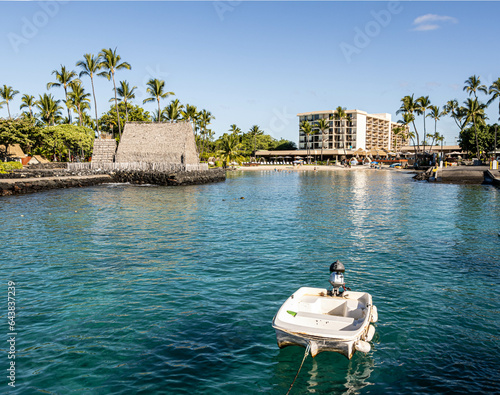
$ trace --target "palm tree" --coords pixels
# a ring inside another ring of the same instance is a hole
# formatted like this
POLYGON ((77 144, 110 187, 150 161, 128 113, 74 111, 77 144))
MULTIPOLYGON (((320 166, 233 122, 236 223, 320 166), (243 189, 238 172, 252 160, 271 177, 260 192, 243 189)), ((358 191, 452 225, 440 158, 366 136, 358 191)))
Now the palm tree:
POLYGON ((441 150, 440 159, 442 162, 443 158, 443 147, 444 137, 443 135, 439 135, 439 132, 437 138, 436 136, 436 141, 441 143, 441 150))
POLYGON ((198 120, 199 120, 201 131, 202 136, 203 135, 204 139, 201 144, 201 151, 200 156, 202 157, 204 152, 207 133, 206 134, 207 126, 210 124, 211 120, 215 119, 215 117, 210 112, 203 109, 199 114, 198 120))
POLYGON ((427 115, 427 117, 434 119, 435 123, 435 131, 433 135, 428 135, 429 138, 429 136, 434 139, 431 145, 432 146, 434 142, 438 135, 437 132, 437 123, 442 115, 445 113, 440 111, 440 107, 435 105, 430 105, 432 106, 429 106, 430 111, 427 115))
POLYGON ((479 160, 479 151, 477 131, 476 120, 476 115, 480 115, 480 111, 482 107, 482 103, 479 103, 477 99, 477 91, 482 92, 488 94, 486 85, 481 85, 480 79, 477 75, 473 75, 466 80, 463 90, 468 92, 469 96, 474 95, 475 102, 469 100, 465 102, 467 111, 467 121, 471 115, 474 127, 476 144, 476 151, 477 157, 479 160))
POLYGON ((98 123, 97 105, 96 101, 94 85, 94 77, 101 67, 101 60, 99 56, 95 57, 94 55, 90 54, 84 54, 84 59, 76 63, 76 66, 82 68, 82 70, 79 74, 80 79, 84 75, 89 76, 91 80, 92 90, 92 95, 94 100, 95 118, 95 123, 97 131, 98 136, 100 137, 100 133, 98 123))
POLYGON ((322 118, 316 123, 315 127, 320 131, 321 135, 321 161, 323 161, 323 151, 325 140, 325 133, 329 128, 329 121, 326 119, 322 118))
POLYGON ((47 85, 47 89, 54 87, 58 87, 63 86, 65 93, 65 100, 67 108, 68 114, 69 123, 71 123, 71 116, 69 104, 67 103, 68 97, 68 93, 67 89, 69 85, 77 75, 76 72, 67 70, 65 66, 61 65, 61 71, 53 70, 51 74, 55 74, 57 82, 49 82, 47 85))
POLYGON ((78 122, 79 126, 82 126, 83 118, 83 114, 86 109, 90 109, 90 98, 89 100, 90 93, 86 93, 82 85, 80 80, 75 80, 70 83, 71 92, 68 93, 68 104, 74 108, 75 108, 79 116, 79 120, 78 122))
MULTIPOLYGON (((425 123, 426 117, 426 110, 431 107, 431 102, 429 98, 429 96, 421 96, 421 97, 417 99, 417 104, 420 108, 417 110, 417 114, 422 115, 423 113, 424 129, 424 136, 428 135, 427 134, 426 129, 426 121, 425 123)), ((423 150, 425 151, 425 144, 423 150)))
POLYGON ((489 88, 488 94, 493 96, 488 100, 487 105, 490 105, 495 99, 499 99, 499 116, 500 114, 500 78, 497 79, 497 80, 493 82, 491 86, 489 88))
MULTIPOLYGON (((416 114, 419 115, 421 107, 414 98, 414 94, 410 95, 412 96, 407 95, 401 99, 402 104, 399 110, 397 110, 396 114, 404 113, 408 113, 412 115, 416 114)), ((417 150, 420 151, 420 143, 419 134, 417 129, 415 125, 415 116, 411 117, 411 122, 413 126, 416 138, 417 146, 417 150)))
POLYGON ((477 98, 473 99, 469 98, 463 103, 465 104, 466 116, 464 126, 472 121, 474 128, 475 133, 476 149, 476 156, 479 160, 480 156, 477 131, 477 120, 482 124, 486 118, 484 110, 487 108, 486 104, 479 102, 477 98))
POLYGON ((12 101, 15 95, 19 94, 19 91, 13 89, 11 86, 3 85, 3 87, 0 87, 0 97, 6 101, 4 103, 8 104, 7 105, 8 112, 9 116, 9 120, 11 117, 9 105, 9 101, 12 101))
POLYGON ((346 108, 344 108, 340 106, 339 105, 335 111, 335 119, 340 121, 341 130, 342 130, 343 141, 342 145, 344 150, 344 154, 347 158, 346 149, 346 129, 344 123, 344 121, 348 119, 347 113, 346 112, 346 108))
MULTIPOLYGON (((307 121, 303 121, 300 125, 300 130, 305 134, 306 138, 306 148, 307 156, 309 157, 309 136, 313 134, 312 124, 307 121)), ((310 158, 307 158, 309 163, 309 160, 310 158)))
POLYGON ((403 138, 403 134, 406 129, 405 127, 401 126, 394 126, 391 131, 393 136, 395 145, 395 149, 394 149, 397 153, 397 141, 399 136, 402 136, 403 138))
POLYGON ((477 91, 485 93, 483 94, 488 94, 488 91, 486 85, 481 85, 480 77, 474 75, 468 78, 464 83, 466 85, 464 86, 463 91, 467 91, 469 95, 474 94, 474 96, 477 100, 477 91))
POLYGON ((456 123, 459 128, 461 127, 459 120, 457 116, 457 111, 459 107, 458 101, 455 99, 451 100, 448 100, 446 104, 444 105, 443 110, 443 115, 447 115, 450 114, 450 116, 454 119, 456 123))
POLYGON ((253 154, 255 158, 256 148, 256 142, 257 136, 263 135, 264 132, 261 130, 260 129, 258 125, 253 125, 249 130, 248 134, 250 135, 253 141, 253 154))
POLYGON ((417 165, 418 154, 417 151, 417 147, 415 144, 416 133, 409 130, 409 125, 410 123, 414 124, 415 116, 414 114, 406 111, 405 110, 402 114, 403 119, 398 121, 398 123, 401 123, 404 127, 405 132, 406 130, 406 139, 412 138, 410 139, 413 140, 414 144, 413 143, 415 154, 415 164, 417 165))
POLYGON ((162 112, 158 113, 158 110, 155 109, 153 112, 152 117, 152 121, 157 123, 162 121, 162 112))
POLYGON ((31 95, 25 94, 24 94, 21 99, 22 103, 19 109, 28 108, 30 116, 30 118, 33 118, 33 114, 32 107, 34 106, 35 102, 35 97, 31 95))
POLYGON ((230 125, 229 133, 230 131, 232 134, 236 134, 237 135, 241 133, 241 129, 239 127, 238 128, 236 124, 234 124, 230 125))
POLYGON ((236 160, 238 156, 239 142, 239 137, 235 134, 224 134, 221 139, 220 144, 220 148, 219 153, 222 158, 224 163, 224 167, 227 167, 227 163, 236 160))
POLYGON ((165 86, 165 80, 151 79, 146 83, 147 87, 148 87, 146 91, 152 96, 143 100, 143 104, 156 100, 158 105, 157 122, 161 122, 161 116, 162 112, 160 108, 160 99, 164 99, 170 95, 176 95, 172 92, 164 92, 165 86))
POLYGON ((189 104, 186 104, 182 110, 180 112, 183 120, 190 122, 193 126, 194 132, 196 136, 196 121, 198 117, 197 107, 189 104))
POLYGON ((164 110, 165 115, 166 113, 166 119, 171 122, 175 122, 181 118, 181 110, 182 110, 184 106, 180 103, 178 99, 174 99, 164 110))
POLYGON ((100 52, 99 57, 101 58, 100 67, 106 70, 106 71, 100 73, 97 75, 106 77, 108 80, 112 79, 114 88, 115 96, 115 104, 117 119, 119 133, 119 137, 121 140, 121 126, 118 109, 117 90, 115 80, 115 75, 116 71, 122 69, 126 69, 130 70, 131 68, 130 64, 126 62, 120 63, 121 56, 116 54, 116 47, 114 50, 110 48, 108 49, 104 49, 100 52))
POLYGON ((61 112, 62 108, 59 104, 61 100, 55 100, 53 96, 46 93, 43 96, 39 95, 39 100, 35 102, 36 107, 40 110, 40 117, 47 125, 51 126, 55 125, 55 122, 61 118, 61 112))
MULTIPOLYGON (((131 88, 130 88, 129 84, 126 80, 124 81, 120 81, 120 85, 117 89, 117 93, 121 100, 125 105, 126 118, 126 122, 128 122, 128 101, 129 101, 135 98, 135 94, 134 91, 137 87, 135 86, 131 88)), ((112 98, 110 101, 113 100, 112 98)))

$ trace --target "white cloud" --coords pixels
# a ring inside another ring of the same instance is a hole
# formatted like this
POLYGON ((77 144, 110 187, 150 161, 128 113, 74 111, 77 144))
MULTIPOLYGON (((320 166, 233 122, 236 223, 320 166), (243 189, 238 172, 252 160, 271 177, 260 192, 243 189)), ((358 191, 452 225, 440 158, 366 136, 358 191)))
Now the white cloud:
POLYGON ((439 28, 441 26, 434 24, 423 24, 418 26, 413 29, 415 31, 426 31, 435 30, 439 28))
POLYGON ((413 25, 416 25, 413 31, 429 31, 439 29, 443 24, 448 23, 458 23, 458 19, 450 16, 439 15, 433 14, 428 14, 417 17, 413 22, 413 25))

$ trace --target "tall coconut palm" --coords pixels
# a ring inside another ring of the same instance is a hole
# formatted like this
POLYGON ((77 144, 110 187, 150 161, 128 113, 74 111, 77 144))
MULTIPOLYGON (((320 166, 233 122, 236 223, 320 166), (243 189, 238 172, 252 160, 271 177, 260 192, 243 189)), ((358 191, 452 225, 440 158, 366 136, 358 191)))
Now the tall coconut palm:
POLYGON ((203 135, 203 139, 201 143, 201 149, 200 155, 202 158, 205 148, 206 139, 207 133, 207 126, 210 124, 211 120, 215 119, 215 118, 211 113, 211 112, 204 109, 203 110, 199 112, 199 116, 198 118, 200 126, 201 132, 199 132, 203 135))
POLYGON ((92 91, 92 95, 94 100, 95 118, 95 123, 97 131, 98 136, 100 137, 100 133, 99 129, 98 120, 97 106, 94 85, 94 76, 97 74, 101 67, 101 60, 99 56, 96 57, 92 54, 84 54, 84 59, 77 62, 75 66, 82 68, 82 70, 79 74, 80 78, 85 75, 90 77, 91 81, 92 91))
POLYGON ((78 122, 79 126, 82 126, 83 118, 83 114, 86 109, 90 109, 90 98, 89 100, 90 93, 86 93, 81 83, 78 79, 74 81, 69 84, 71 90, 68 94, 68 104, 74 108, 77 111, 79 118, 78 122))
POLYGON ((241 133, 241 129, 239 127, 238 128, 236 124, 231 124, 233 125, 230 125, 229 133, 230 132, 233 134, 239 135, 241 133))
POLYGON ((338 106, 335 111, 335 119, 340 121, 341 132, 343 137, 343 143, 342 145, 344 150, 344 154, 347 158, 346 149, 346 133, 345 122, 348 118, 346 111, 346 108, 344 108, 340 106, 338 106))
POLYGON ((67 102, 68 98, 68 87, 70 83, 74 80, 77 75, 75 71, 71 70, 67 70, 65 66, 61 65, 61 70, 53 70, 51 74, 55 74, 56 78, 56 82, 51 82, 47 83, 47 89, 54 87, 58 87, 62 86, 64 88, 65 96, 65 100, 67 108, 68 114, 69 123, 72 123, 71 116, 70 107, 67 102))
MULTIPOLYGON (((309 136, 313 134, 313 129, 312 125, 308 120, 304 121, 300 124, 300 131, 301 131, 305 134, 306 138, 306 148, 307 156, 309 157, 309 136)), ((308 163, 310 160, 309 161, 310 158, 307 158, 308 163)))
POLYGON ((97 74, 100 76, 104 76, 109 80, 113 79, 113 84, 115 95, 115 104, 117 119, 119 133, 119 137, 121 140, 121 125, 119 115, 118 106, 117 91, 115 79, 115 74, 117 70, 126 69, 131 70, 131 65, 126 62, 121 62, 121 56, 116 53, 116 47, 114 50, 110 48, 108 49, 102 49, 99 55, 101 59, 100 66, 102 69, 107 70, 97 74))
POLYGON ((486 85, 482 85, 479 77, 475 75, 474 75, 468 78, 464 83, 466 85, 464 86, 463 91, 467 91, 467 92, 471 97, 472 93, 477 100, 477 92, 481 92, 488 95, 488 91, 486 85))
POLYGON ((176 95, 172 92, 165 92, 165 80, 151 79, 146 83, 147 87, 146 91, 152 96, 143 100, 143 104, 153 101, 157 100, 158 109, 158 113, 157 122, 161 122, 161 116, 162 112, 160 108, 160 100, 165 98, 171 95, 176 95))
POLYGON ((43 96, 39 94, 39 100, 35 102, 36 107, 40 110, 40 117, 44 123, 50 126, 55 125, 55 122, 61 118, 61 112, 62 108, 59 104, 61 100, 55 100, 53 96, 46 93, 43 96))
POLYGON ((452 100, 448 100, 446 104, 444 105, 443 110, 443 115, 450 115, 454 120, 459 128, 461 127, 459 120, 457 116, 457 111, 459 108, 458 100, 454 99, 452 100))
MULTIPOLYGON (((183 120, 185 120, 193 124, 195 124, 198 117, 198 112, 196 106, 188 104, 186 104, 182 110, 180 112, 183 120)), ((196 135, 196 131, 193 125, 193 128, 196 135)))
MULTIPOLYGON (((397 110, 396 114, 404 113, 408 113, 412 115, 419 115, 421 107, 414 98, 414 93, 410 96, 408 95, 402 98, 401 101, 402 103, 400 109, 397 110)), ((421 150, 420 149, 420 140, 418 131, 415 124, 415 116, 413 116, 411 122, 413 126, 416 138, 417 146, 417 151, 421 150)))
POLYGON ((415 145, 415 140, 416 136, 417 136, 415 132, 410 132, 409 127, 410 123, 414 125, 415 116, 414 114, 407 111, 403 111, 402 113, 402 117, 403 119, 398 121, 398 123, 400 123, 404 126, 406 137, 406 139, 412 138, 410 139, 413 140, 414 144, 413 143, 415 155, 415 164, 417 164, 418 154, 417 149, 417 145, 415 145))
POLYGON ((24 94, 21 99, 22 103, 20 107, 20 109, 27 108, 29 112, 30 116, 30 118, 33 118, 33 113, 32 109, 35 104, 35 97, 31 95, 25 94, 24 94))
POLYGON ((395 126, 393 127, 392 127, 391 131, 393 138, 395 148, 394 149, 397 153, 398 149, 397 143, 399 135, 400 136, 403 137, 404 132, 406 129, 405 127, 401 126, 395 126))
POLYGON ((128 102, 135 98, 135 92, 134 92, 137 87, 135 86, 131 88, 130 87, 129 83, 125 80, 126 81, 120 81, 120 85, 117 89, 117 93, 121 100, 125 105, 126 118, 126 122, 128 122, 128 102))
POLYGON ((329 129, 329 122, 327 119, 321 118, 315 125, 316 129, 317 127, 318 129, 321 134, 321 161, 323 161, 323 151, 325 140, 325 136, 326 136, 325 132, 329 129))
POLYGON ((4 100, 7 105, 8 112, 9 116, 9 120, 11 117, 9 105, 9 101, 12 101, 15 95, 19 94, 19 91, 13 89, 11 86, 3 85, 3 87, 0 87, 0 97, 4 100))
POLYGON ((158 110, 155 109, 152 114, 152 121, 156 123, 161 122, 163 117, 162 114, 161 109, 159 113, 158 110))
POLYGON ((219 154, 220 154, 224 164, 224 167, 227 167, 227 164, 234 161, 238 158, 239 150, 239 137, 235 134, 224 134, 221 139, 220 143, 220 147, 219 154))
POLYGON ((482 92, 487 95, 488 91, 486 85, 481 85, 480 77, 474 75, 468 78, 464 83, 465 85, 463 89, 465 92, 466 90, 470 97, 473 93, 475 99, 475 103, 470 101, 465 101, 467 112, 467 119, 469 119, 469 116, 472 116, 472 121, 474 126, 476 145, 476 152, 478 160, 479 158, 479 151, 477 131, 476 120, 476 115, 479 115, 481 106, 477 99, 477 92, 482 92))
POLYGON ((497 80, 493 82, 491 86, 489 87, 488 94, 492 97, 488 100, 487 105, 490 105, 494 100, 499 99, 499 116, 500 114, 500 78, 497 79, 497 80))
POLYGON ((164 109, 164 113, 165 115, 167 120, 172 123, 178 121, 181 117, 181 110, 182 110, 184 106, 180 103, 178 99, 176 99, 171 101, 168 106, 164 109))
POLYGON ((440 107, 435 105, 432 105, 428 107, 430 111, 427 115, 427 117, 429 117, 434 120, 435 124, 435 128, 434 135, 430 135, 433 139, 433 143, 431 144, 432 146, 437 136, 437 123, 440 119, 440 117, 445 113, 440 111, 440 107))
POLYGON ((473 99, 469 98, 464 102, 465 106, 464 107, 466 111, 466 116, 464 124, 468 124, 472 122, 474 127, 476 147, 476 156, 479 160, 480 156, 477 131, 477 122, 483 124, 486 118, 485 114, 486 104, 479 102, 477 98, 473 99))
POLYGON ((253 125, 250 129, 248 133, 250 135, 253 142, 253 154, 255 158, 256 148, 256 142, 257 136, 263 135, 264 132, 261 130, 260 129, 258 125, 253 125))
MULTIPOLYGON (((421 97, 417 99, 417 106, 418 104, 419 108, 417 111, 418 114, 423 114, 424 128, 424 135, 425 137, 427 133, 426 130, 426 121, 425 123, 426 117, 426 110, 430 108, 431 104, 431 102, 429 98, 429 96, 421 96, 421 97)), ((424 149, 425 151, 425 147, 424 145, 424 149)))

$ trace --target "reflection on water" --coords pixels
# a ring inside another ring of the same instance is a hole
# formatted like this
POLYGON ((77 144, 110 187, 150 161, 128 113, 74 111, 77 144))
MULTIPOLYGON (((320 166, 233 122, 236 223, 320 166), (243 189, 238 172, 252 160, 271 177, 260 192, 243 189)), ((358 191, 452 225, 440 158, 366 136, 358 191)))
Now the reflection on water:
POLYGON ((0 199, 2 251, 2 281, 19 281, 19 320, 23 329, 19 350, 19 387, 12 393, 175 393, 286 393, 302 359, 305 349, 292 346, 279 351, 270 321, 286 297, 302 286, 327 287, 329 265, 338 258, 345 263, 347 286, 372 293, 379 315, 373 349, 368 355, 356 353, 351 361, 335 353, 321 353, 314 359, 307 357, 293 393, 445 393, 468 392, 491 393, 498 391, 500 347, 497 336, 500 331, 498 288, 500 272, 498 253, 500 222, 500 192, 493 187, 445 185, 412 182, 410 174, 386 171, 364 170, 347 172, 232 172, 225 183, 177 188, 116 185, 62 190, 0 199))

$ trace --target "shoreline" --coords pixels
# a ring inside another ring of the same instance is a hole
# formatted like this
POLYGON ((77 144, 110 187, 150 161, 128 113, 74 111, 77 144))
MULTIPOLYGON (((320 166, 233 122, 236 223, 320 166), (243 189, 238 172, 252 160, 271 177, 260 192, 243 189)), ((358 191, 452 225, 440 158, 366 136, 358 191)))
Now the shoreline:
POLYGON ((395 169, 387 167, 383 167, 380 169, 371 168, 364 166, 355 166, 348 168, 342 166, 332 165, 301 165, 297 166, 289 165, 261 165, 257 166, 237 166, 234 170, 249 171, 315 171, 345 171, 368 170, 376 170, 407 171, 411 171, 411 169, 395 169))

